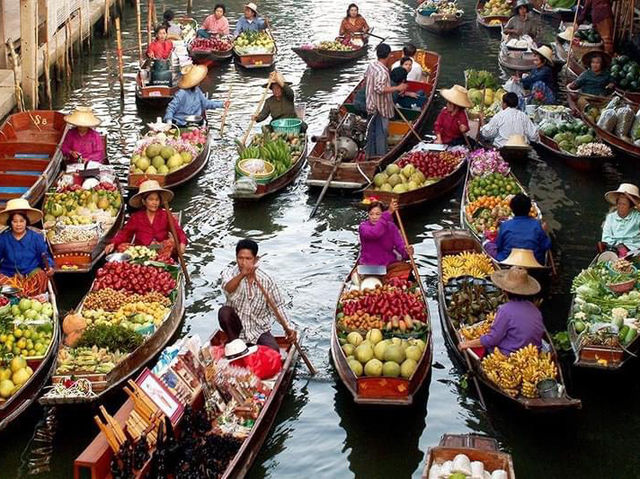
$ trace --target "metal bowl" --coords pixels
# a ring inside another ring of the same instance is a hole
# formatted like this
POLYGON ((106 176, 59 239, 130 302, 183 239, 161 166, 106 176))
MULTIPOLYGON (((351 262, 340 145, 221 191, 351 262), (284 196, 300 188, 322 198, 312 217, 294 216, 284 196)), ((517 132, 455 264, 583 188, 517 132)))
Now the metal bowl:
POLYGON ((125 253, 114 253, 107 255, 105 259, 107 263, 108 262, 127 262, 131 260, 132 259, 130 255, 125 253))
POLYGON ((18 293, 19 291, 20 290, 12 286, 7 285, 3 285, 5 286, 0 287, 0 293, 6 295, 14 295, 18 293))
POLYGON ((201 115, 188 115, 184 117, 184 121, 191 123, 198 123, 202 122, 202 118, 203 119, 201 115))

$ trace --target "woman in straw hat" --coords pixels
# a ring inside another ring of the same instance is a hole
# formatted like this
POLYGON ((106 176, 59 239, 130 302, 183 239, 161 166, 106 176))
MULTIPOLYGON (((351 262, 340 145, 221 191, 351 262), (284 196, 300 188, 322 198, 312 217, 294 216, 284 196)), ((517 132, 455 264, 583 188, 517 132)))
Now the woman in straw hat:
POLYGON ((503 28, 503 33, 510 38, 519 38, 525 35, 527 35, 535 41, 540 32, 540 23, 530 14, 531 6, 529 0, 518 0, 514 8, 514 14, 503 28))
POLYGON ((105 145, 102 137, 94 128, 101 124, 101 120, 97 118, 90 107, 77 107, 72 113, 64 117, 65 121, 75 128, 68 130, 61 146, 61 150, 63 154, 68 161, 93 161, 101 163, 105 161, 105 145))
POLYGON ((555 100, 556 82, 552 67, 553 65, 553 51, 546 45, 533 50, 534 54, 533 60, 535 67, 521 79, 514 77, 515 81, 520 81, 523 88, 530 91, 531 93, 528 99, 529 102, 534 101, 539 104, 554 104, 555 100))
POLYGON ((261 31, 268 28, 268 22, 259 16, 257 7, 255 3, 249 2, 251 3, 246 4, 244 10, 244 15, 237 21, 233 36, 237 37, 242 33, 248 31, 261 31))
POLYGON ((608 90, 612 90, 615 86, 608 69, 611 59, 609 55, 601 51, 590 51, 583 55, 581 60, 586 70, 578 76, 576 80, 567 85, 567 89, 578 90, 582 93, 599 96, 604 96, 608 95, 608 90))
POLYGON ((600 250, 609 249, 613 249, 621 256, 632 250, 640 248, 640 213, 637 209, 640 203, 640 192, 637 186, 629 183, 621 183, 616 191, 610 191, 605 194, 605 198, 610 204, 614 206, 613 210, 607 214, 603 227, 602 236, 602 243, 598 245, 600 250))
POLYGON ((539 283, 526 272, 525 268, 513 267, 509 269, 496 271, 491 276, 492 281, 505 292, 509 301, 499 306, 489 332, 478 339, 460 342, 459 346, 461 350, 472 348, 483 348, 491 352, 497 347, 504 354, 509 354, 531 344, 539 348, 542 346, 542 340, 545 330, 542 315, 536 306, 530 301, 531 297, 539 293, 541 288, 539 283))
POLYGON ((385 212, 383 202, 373 201, 368 207, 368 219, 359 225, 359 232, 361 247, 359 264, 366 265, 389 266, 403 259, 409 259, 409 254, 413 254, 413 249, 410 245, 408 252, 398 228, 394 222, 393 217, 398 208, 398 199, 392 199, 388 208, 385 212))
POLYGON ((454 145, 465 145, 465 140, 464 136, 469 130, 469 124, 465 109, 473 106, 469 100, 467 90, 463 87, 455 84, 452 88, 440 90, 441 95, 446 101, 446 105, 439 114, 434 125, 434 131, 436 135, 436 142, 441 144, 454 145))
POLYGON ((18 198, 7 201, 6 208, 0 213, 0 223, 9 227, 0 234, 0 276, 11 277, 17 274, 25 275, 38 274, 52 276, 54 263, 46 242, 42 234, 28 228, 29 226, 38 222, 42 219, 42 212, 31 207, 26 199, 18 198))
MULTIPOLYGON (((291 86, 291 82, 287 82, 284 77, 280 72, 274 71, 269 74, 270 87, 272 94, 265 102, 261 111, 252 117, 257 122, 262 122, 271 116, 271 121, 286 118, 299 119, 295 109, 295 94, 291 86)), ((307 124, 302 122, 300 130, 303 134, 307 129, 307 124)), ((264 85, 265 89, 269 83, 264 85)), ((272 129, 269 125, 267 128, 272 129)))
POLYGON ((205 110, 219 108, 223 107, 228 108, 230 103, 228 100, 224 102, 207 99, 199 86, 207 75, 209 69, 204 65, 192 65, 187 68, 178 83, 180 89, 169 104, 164 117, 166 123, 174 123, 181 127, 187 124, 186 117, 191 116, 199 116, 204 117, 205 110))
POLYGON ((161 206, 165 199, 169 203, 173 198, 173 193, 169 190, 162 188, 156 180, 146 180, 140 184, 139 191, 129 201, 130 206, 140 210, 133 213, 123 228, 113 238, 105 249, 105 253, 109 254, 116 248, 123 250, 133 241, 134 245, 148 246, 152 244, 162 244, 170 255, 175 246, 170 230, 169 220, 173 221, 178 238, 180 251, 184 253, 187 242, 187 238, 182 228, 174 218, 161 206))

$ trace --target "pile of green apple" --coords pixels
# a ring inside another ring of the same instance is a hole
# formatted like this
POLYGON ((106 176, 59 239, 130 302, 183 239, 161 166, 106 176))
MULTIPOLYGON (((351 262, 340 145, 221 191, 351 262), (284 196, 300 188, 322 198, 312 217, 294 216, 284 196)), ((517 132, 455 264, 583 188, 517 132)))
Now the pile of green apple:
POLYGON ((46 352, 52 339, 53 331, 52 319, 53 315, 53 307, 50 302, 41 302, 35 299, 22 298, 19 303, 11 306, 9 313, 0 324, 1 329, 0 336, 0 358, 6 359, 12 356, 33 357, 42 357, 46 352))

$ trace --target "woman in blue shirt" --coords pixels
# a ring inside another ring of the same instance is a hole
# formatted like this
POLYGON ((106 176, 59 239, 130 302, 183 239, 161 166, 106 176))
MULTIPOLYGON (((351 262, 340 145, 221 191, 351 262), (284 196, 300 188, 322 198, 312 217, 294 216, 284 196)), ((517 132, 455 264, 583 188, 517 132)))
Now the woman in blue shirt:
POLYGON ((640 192, 637 186, 629 183, 623 183, 614 191, 610 191, 605 194, 605 198, 610 204, 614 205, 614 209, 607 215, 603 226, 602 237, 602 243, 598 245, 598 249, 602 251, 606 249, 613 249, 621 256, 625 255, 629 250, 634 250, 640 248, 640 213, 636 209, 640 203, 640 192))
POLYGON ((520 192, 512 198, 510 203, 510 207, 515 217, 504 222, 500 225, 496 242, 497 251, 496 258, 499 262, 504 260, 510 255, 512 248, 517 248, 533 250, 536 260, 543 266, 546 262, 546 253, 551 247, 551 241, 538 220, 529 216, 529 214, 532 204, 530 198, 520 192))
POLYGON ((556 88, 554 75, 552 67, 553 65, 553 52, 549 47, 545 46, 538 49, 534 49, 534 62, 535 66, 528 74, 520 80, 523 88, 530 91, 531 93, 528 99, 528 103, 535 101, 540 104, 551 104, 555 103, 555 92, 556 88))
POLYGON ((8 200, 5 210, 0 213, 0 223, 5 224, 9 227, 0 234, 0 274, 9 277, 19 274, 28 275, 39 269, 43 268, 48 276, 52 276, 54 272, 53 267, 54 263, 43 235, 28 228, 32 224, 39 222, 42 218, 42 213, 38 210, 31 208, 27 200, 20 198, 8 200))
POLYGON ((258 16, 257 6, 253 3, 249 3, 245 5, 244 12, 244 16, 239 19, 236 25, 234 32, 235 37, 246 31, 258 31, 265 30, 268 26, 266 20, 258 16))

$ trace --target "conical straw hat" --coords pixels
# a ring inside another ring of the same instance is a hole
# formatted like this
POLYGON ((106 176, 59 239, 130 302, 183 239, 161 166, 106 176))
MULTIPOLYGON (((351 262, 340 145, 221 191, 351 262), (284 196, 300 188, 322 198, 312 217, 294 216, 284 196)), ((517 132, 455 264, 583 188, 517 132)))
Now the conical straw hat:
POLYGON ((517 248, 513 248, 507 258, 500 263, 502 264, 512 266, 517 266, 525 268, 541 268, 544 266, 539 263, 535 257, 534 253, 531 249, 517 248))
POLYGON ((184 68, 182 76, 178 83, 179 88, 188 89, 196 86, 200 84, 208 74, 208 70, 207 66, 203 65, 193 65, 184 68))
POLYGON ((527 273, 526 269, 515 266, 507 270, 500 270, 492 273, 491 278, 496 285, 505 291, 515 294, 526 296, 530 296, 539 293, 541 288, 539 283, 527 273))
POLYGON ((64 119, 67 123, 79 127, 87 127, 91 128, 99 126, 101 124, 101 120, 94 115, 92 108, 88 107, 78 107, 70 114, 65 116, 64 119))
POLYGON ((8 201, 4 210, 0 214, 0 223, 5 224, 12 213, 21 213, 27 216, 31 224, 36 223, 42 219, 42 212, 36 209, 32 208, 27 200, 23 198, 16 198, 8 201))
POLYGON ((446 89, 441 89, 440 93, 444 99, 460 107, 464 108, 468 108, 473 107, 468 97, 468 93, 467 89, 459 85, 453 85, 453 87, 446 89))
POLYGON ((146 180, 141 183, 139 187, 139 191, 128 201, 131 207, 139 209, 143 206, 142 201, 143 197, 151 193, 155 192, 159 194, 164 201, 165 197, 168 202, 172 200, 174 196, 173 192, 164 188, 162 188, 156 180, 146 180))

